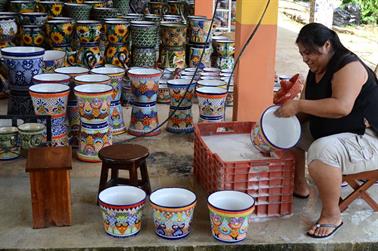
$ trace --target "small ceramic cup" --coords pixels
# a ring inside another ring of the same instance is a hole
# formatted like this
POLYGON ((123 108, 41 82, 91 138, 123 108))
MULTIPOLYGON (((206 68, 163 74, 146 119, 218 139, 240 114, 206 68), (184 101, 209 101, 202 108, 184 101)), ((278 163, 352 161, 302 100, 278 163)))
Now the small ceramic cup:
POLYGON ((43 69, 42 67, 43 72, 54 72, 55 70, 56 69, 64 66, 64 63, 66 54, 64 51, 52 50, 46 50, 44 55, 43 58, 43 69))
POLYGON ((38 123, 26 123, 18 126, 20 141, 21 149, 21 153, 23 156, 27 156, 27 150, 30 148, 37 147, 41 146, 46 139, 44 136, 45 129, 46 129, 45 125, 38 123))
POLYGON ((109 235, 115 237, 129 237, 138 234, 141 228, 142 222, 142 210, 145 204, 146 194, 143 190, 132 186, 114 186, 101 191, 98 197, 98 200, 102 215, 105 232, 109 235))
POLYGON ((255 208, 255 201, 253 197, 243 192, 228 190, 230 191, 219 191, 211 194, 208 198, 208 206, 210 213, 211 231, 214 238, 220 241, 229 243, 238 242, 244 240, 247 236, 249 224, 249 219, 255 208))
POLYGON ((0 160, 11 160, 17 158, 20 154, 20 148, 18 142, 18 131, 17 127, 0 127, 0 160))
POLYGON ((69 75, 54 73, 46 73, 42 74, 39 74, 32 77, 33 84, 60 84, 69 85, 70 83, 70 77, 69 75))

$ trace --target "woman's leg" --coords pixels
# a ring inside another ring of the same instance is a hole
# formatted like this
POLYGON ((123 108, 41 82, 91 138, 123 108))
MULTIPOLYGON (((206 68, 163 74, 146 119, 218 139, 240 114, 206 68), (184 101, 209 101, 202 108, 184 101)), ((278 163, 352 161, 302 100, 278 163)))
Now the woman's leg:
POLYGON ((295 157, 295 167, 294 188, 294 194, 300 195, 301 196, 305 196, 309 195, 309 189, 305 176, 305 151, 299 148, 294 148, 296 149, 291 150, 295 157))
MULTIPOLYGON (((333 224, 337 226, 342 222, 340 210, 338 204, 341 192, 340 188, 342 180, 342 173, 340 168, 333 167, 324 163, 319 160, 313 160, 309 165, 309 173, 318 188, 320 196, 322 203, 322 209, 318 224, 333 224)), ((331 233, 335 229, 330 227, 319 227, 313 226, 308 232, 313 235, 320 236, 325 236, 331 233)))

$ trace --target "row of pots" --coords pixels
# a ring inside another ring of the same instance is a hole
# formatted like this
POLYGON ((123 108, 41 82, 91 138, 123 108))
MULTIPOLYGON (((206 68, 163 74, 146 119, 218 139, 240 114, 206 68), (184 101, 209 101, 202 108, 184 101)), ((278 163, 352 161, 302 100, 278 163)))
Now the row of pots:
MULTIPOLYGON (((98 199, 103 221, 104 230, 109 235, 118 238, 132 236, 138 234, 141 230, 143 216, 142 212, 146 201, 146 193, 142 190, 136 187, 128 186, 116 186, 104 190, 99 194, 98 199)), ((248 236, 249 219, 254 211, 255 205, 255 199, 248 194, 236 191, 218 191, 208 196, 207 201, 210 218, 212 236, 219 241, 232 243, 244 240, 248 236)), ((152 216, 156 234, 165 239, 174 240, 183 238, 190 235, 194 210, 197 203, 197 198, 195 194, 189 190, 181 188, 164 188, 154 191, 149 197, 149 201, 152 208, 152 216)))

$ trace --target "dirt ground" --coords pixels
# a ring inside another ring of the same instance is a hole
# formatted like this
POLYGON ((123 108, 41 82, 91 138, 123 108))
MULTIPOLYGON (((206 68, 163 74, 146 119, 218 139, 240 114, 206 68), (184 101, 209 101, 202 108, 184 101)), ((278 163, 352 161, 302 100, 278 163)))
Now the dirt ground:
MULTIPOLYGON (((300 63, 302 60, 297 50, 295 43, 296 36, 303 25, 303 22, 308 22, 309 18, 309 10, 308 3, 302 2, 295 2, 292 0, 279 0, 279 8, 277 48, 277 53, 276 68, 277 74, 286 74, 290 75, 296 72, 307 72, 307 68, 304 63, 300 63)), ((338 34, 343 44, 349 49, 358 55, 373 71, 378 63, 378 26, 358 26, 356 27, 350 27, 342 28, 334 27, 334 29, 338 34)))

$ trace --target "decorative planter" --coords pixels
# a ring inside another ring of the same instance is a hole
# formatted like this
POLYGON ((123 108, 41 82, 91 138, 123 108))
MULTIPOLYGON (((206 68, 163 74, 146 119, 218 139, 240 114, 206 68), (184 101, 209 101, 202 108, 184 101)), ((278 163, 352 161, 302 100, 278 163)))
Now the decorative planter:
POLYGON ((156 65, 156 52, 155 48, 134 48, 133 51, 132 56, 132 60, 133 66, 137 67, 141 67, 154 68, 156 65))
POLYGON ((32 98, 35 114, 40 115, 50 115, 52 118, 52 124, 51 128, 52 132, 52 146, 63 146, 68 144, 67 135, 67 130, 65 124, 64 124, 67 107, 67 104, 69 92, 69 86, 60 84, 37 84, 29 87, 29 92, 32 98))
POLYGON ((155 102, 147 104, 148 103, 135 103, 135 101, 132 105, 132 110, 130 124, 128 131, 129 134, 137 136, 154 136, 160 134, 160 129, 156 129, 159 123, 158 118, 157 106, 155 102))
POLYGON ((11 42, 16 36, 18 30, 16 20, 16 18, 12 16, 0 16, 0 27, 2 31, 2 33, 0 33, 0 43, 1 41, 0 48, 3 48, 8 47, 14 44, 11 43, 11 42))
POLYGON ((82 21, 77 21, 76 26, 76 32, 77 36, 79 39, 80 43, 97 43, 100 41, 101 33, 102 26, 100 21, 84 20, 80 20, 82 21))
POLYGON ((167 14, 169 10, 169 8, 167 4, 165 2, 161 1, 162 2, 148 2, 148 9, 150 14, 154 14, 162 16, 163 15, 167 14))
POLYGON ((178 239, 183 238, 190 234, 191 228, 191 223, 196 202, 196 195, 192 192, 188 190, 180 188, 163 188, 155 191, 149 196, 150 203, 153 210, 153 217, 155 228, 155 233, 160 237, 167 239, 178 239))
POLYGON ((64 5, 64 11, 66 15, 67 16, 72 18, 75 20, 89 20, 90 18, 90 12, 92 8, 92 6, 88 4, 67 3, 66 3, 64 5))
POLYGON ((43 74, 39 74, 34 76, 33 79, 33 84, 61 84, 69 86, 70 82, 70 76, 64 74, 52 73, 45 73, 43 74))
POLYGON ((21 40, 21 45, 28 46, 44 46, 45 39, 45 35, 41 26, 35 25, 25 25, 23 26, 22 27, 22 31, 21 36, 22 42, 21 40))
POLYGON ((109 43, 116 44, 123 44, 127 43, 127 40, 129 35, 128 22, 125 20, 119 19, 121 20, 106 20, 105 23, 105 30, 107 39, 109 43))
POLYGON ((132 21, 131 24, 131 35, 132 43, 133 47, 138 48, 154 48, 157 44, 159 38, 158 31, 158 27, 154 22, 144 21, 132 21))
POLYGON ((214 238, 220 241, 232 243, 244 240, 247 236, 249 224, 249 219, 255 208, 255 200, 248 194, 237 191, 219 191, 212 194, 208 197, 208 206, 210 213, 211 231, 214 238))
POLYGON ((103 225, 106 233, 111 236, 116 237, 127 237, 137 235, 141 229, 142 223, 142 211, 145 203, 146 193, 141 189, 131 186, 114 186, 101 191, 98 197, 99 204, 103 220, 103 225))
POLYGON ((140 103, 152 103, 157 101, 157 94, 161 72, 158 70, 150 68, 133 68, 128 71, 128 77, 130 78, 132 85, 132 91, 135 97, 135 102, 140 103))
POLYGON ((162 22, 160 26, 161 40, 163 46, 166 47, 184 47, 186 44, 186 33, 187 29, 186 25, 178 23, 164 22, 162 22))
POLYGON ((114 18, 118 16, 119 14, 119 10, 115 8, 93 8, 91 12, 91 19, 97 20, 100 21, 106 18, 114 18))
POLYGON ((180 107, 172 107, 171 105, 170 110, 170 116, 176 109, 176 111, 173 116, 169 119, 166 129, 168 132, 175 133, 192 133, 194 130, 193 123, 192 108, 180 107))
POLYGON ((215 45, 215 49, 217 53, 218 56, 223 57, 233 57, 235 50, 235 42, 231 40, 216 40, 215 45))
POLYGON ((0 160, 11 160, 17 158, 20 154, 20 148, 18 144, 18 129, 15 127, 0 127, 0 160))
POLYGON ((210 45, 200 45, 190 44, 189 47, 189 67, 193 67, 195 68, 199 63, 201 56, 203 50, 205 50, 202 60, 202 62, 200 66, 199 65, 200 68, 211 67, 211 59, 212 49, 210 45))
POLYGON ((40 12, 43 12, 48 14, 48 18, 50 19, 53 17, 58 17, 62 16, 62 12, 64 4, 63 2, 55 1, 39 1, 38 5, 39 7, 40 12))
POLYGON ((175 0, 177 1, 168 1, 169 10, 168 13, 172 15, 176 15, 183 16, 185 15, 185 7, 187 3, 183 1, 179 1, 175 0))
POLYGON ((181 101, 180 107, 185 108, 183 107, 188 108, 192 106, 192 100, 194 92, 195 87, 197 83, 194 80, 192 83, 190 79, 174 79, 168 81, 168 86, 170 94, 171 100, 171 101, 170 105, 174 107, 178 106, 180 101, 181 101), (184 98, 184 96, 185 92, 186 94, 184 98), (185 91, 188 90, 187 92, 185 91))
POLYGON ((121 14, 126 15, 128 14, 129 10, 129 0, 113 0, 113 7, 118 9, 121 14))
POLYGON ((212 35, 210 33, 209 38, 207 41, 206 41, 209 30, 210 32, 211 19, 201 18, 202 17, 195 18, 197 17, 191 17, 193 18, 189 18, 190 40, 191 43, 200 43, 204 44, 206 43, 210 43, 212 35))
POLYGON ((62 20, 49 20, 46 25, 46 31, 50 47, 70 47, 71 45, 73 30, 73 24, 72 19, 66 19, 62 20))
POLYGON ((48 72, 53 73, 55 69, 59 68, 64 66, 64 64, 66 56, 66 52, 57 50, 46 50, 44 55, 43 58, 43 72, 48 73, 48 72))
POLYGON ((93 162, 99 162, 98 152, 104 147, 112 144, 112 140, 108 122, 110 109, 110 105, 112 90, 112 86, 101 84, 85 84, 74 87, 74 90, 78 100, 81 125, 80 138, 78 156, 79 160, 93 162))
POLYGON ((112 65, 120 67, 125 68, 129 65, 131 61, 130 59, 130 55, 127 44, 111 44, 109 43, 106 49, 105 54, 105 60, 107 64, 112 64, 112 65))
POLYGON ((105 61, 100 50, 98 43, 81 43, 81 46, 78 51, 76 61, 77 59, 77 64, 84 66, 84 67, 93 68, 105 65, 105 61))
POLYGON ((227 94, 227 90, 223 88, 215 87, 201 87, 196 90, 198 100, 200 119, 199 117, 199 122, 219 122, 224 120, 224 107, 225 101, 227 94))
POLYGON ((45 141, 46 140, 45 135, 46 131, 45 133, 46 128, 44 124, 36 123, 26 123, 18 126, 20 142, 21 150, 23 152, 23 156, 27 156, 27 151, 29 148, 38 147, 42 145, 45 141))
POLYGON ((170 47, 172 48, 162 48, 160 55, 160 62, 162 67, 167 68, 178 68, 182 69, 186 66, 185 62, 186 56, 186 51, 185 47, 182 48, 178 47, 174 48, 170 47))
POLYGON ((21 25, 36 25, 41 26, 45 25, 46 22, 48 17, 47 13, 39 12, 33 12, 29 13, 24 13, 20 15, 20 19, 21 25))
POLYGON ((34 11, 36 6, 34 1, 21 1, 17 0, 15 1, 10 1, 10 10, 14 12, 23 13, 27 13, 32 12, 34 11))
POLYGON ((29 87, 32 83, 32 76, 42 73, 42 59, 45 52, 44 48, 36 47, 26 47, 18 46, 16 47, 10 47, 1 49, 1 53, 6 65, 7 65, 9 74, 9 88, 12 90, 27 91, 29 87))

